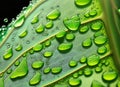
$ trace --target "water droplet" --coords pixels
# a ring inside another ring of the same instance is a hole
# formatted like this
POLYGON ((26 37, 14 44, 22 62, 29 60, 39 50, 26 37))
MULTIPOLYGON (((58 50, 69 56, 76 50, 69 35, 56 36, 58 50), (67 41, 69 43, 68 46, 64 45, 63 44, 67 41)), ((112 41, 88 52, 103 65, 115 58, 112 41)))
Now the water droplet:
POLYGON ((56 39, 60 42, 63 42, 64 38, 65 34, 66 36, 66 32, 67 31, 63 30, 61 31, 56 35, 56 39))
POLYGON ((87 62, 88 66, 95 66, 99 63, 100 59, 101 58, 97 55, 92 55, 87 58, 87 62))
POLYGON ((93 71, 91 69, 87 68, 84 70, 84 75, 87 76, 88 76, 92 75, 93 71))
POLYGON ((18 51, 22 50, 22 45, 20 44, 16 46, 18 47, 15 48, 16 51, 18 51))
POLYGON ((81 27, 79 31, 81 32, 79 33, 86 33, 89 29, 89 27, 88 26, 84 26, 82 27, 81 27))
POLYGON ((72 67, 78 66, 77 65, 77 61, 73 60, 70 60, 69 62, 69 66, 72 67))
POLYGON ((87 59, 84 55, 81 59, 80 57, 80 63, 84 63, 88 60, 87 59))
POLYGON ((101 66, 100 68, 99 66, 95 68, 95 71, 98 73, 102 71, 103 70, 101 66))
POLYGON ((94 37, 102 36, 103 34, 103 33, 100 29, 100 31, 95 32, 94 37))
POLYGON ((105 64, 105 66, 108 66, 109 65, 109 61, 106 61, 105 64))
POLYGON ((8 18, 5 18, 4 21, 6 24, 8 22, 8 18))
POLYGON ((65 53, 68 52, 72 49, 73 45, 72 43, 63 43, 58 46, 58 51, 63 52, 61 53, 65 53))
POLYGON ((89 13, 91 17, 93 17, 97 15, 97 11, 95 10, 91 10, 89 13))
POLYGON ((75 0, 75 4, 80 7, 86 6, 92 2, 92 0, 75 0))
POLYGON ((91 24, 91 29, 95 31, 97 31, 101 29, 102 27, 102 23, 100 22, 96 22, 91 24))
POLYGON ((114 71, 108 71, 104 72, 102 76, 103 80, 107 81, 108 82, 114 81, 117 77, 117 73, 114 71))
POLYGON ((29 83, 30 85, 34 85, 38 84, 41 80, 41 73, 40 72, 36 72, 36 74, 30 79, 29 83))
POLYGON ((7 72, 7 74, 10 74, 12 71, 12 69, 8 69, 7 72))
POLYGON ((38 15, 36 16, 32 19, 31 24, 34 24, 39 22, 39 20, 38 15))
POLYGON ((31 48, 29 51, 30 54, 33 54, 34 52, 33 48, 32 50, 31 48))
POLYGON ((81 83, 81 79, 79 78, 75 79, 77 78, 70 78, 69 81, 69 85, 72 86, 79 86, 81 83))
POLYGON ((50 72, 51 71, 50 67, 46 67, 48 68, 45 68, 43 72, 45 73, 43 74, 46 74, 50 72))
POLYGON ((66 35, 66 40, 69 41, 73 41, 75 39, 75 35, 72 33, 70 33, 66 35))
POLYGON ((28 74, 28 70, 27 59, 25 58, 23 58, 22 62, 20 64, 12 73, 10 77, 11 79, 15 79, 26 76, 27 72, 28 74))
POLYGON ((80 20, 79 16, 74 16, 71 18, 65 18, 64 21, 63 21, 65 26, 72 31, 77 31, 80 25, 80 20))
POLYGON ((38 60, 40 61, 35 61, 32 63, 32 67, 35 69, 39 69, 43 67, 44 63, 45 62, 38 60))
POLYGON ((81 75, 83 74, 83 71, 81 70, 79 70, 78 74, 81 75))
POLYGON ((34 30, 38 33, 42 33, 44 30, 44 26, 41 24, 34 30))
POLYGON ((29 31, 25 30, 23 32, 19 34, 19 37, 22 38, 26 36, 28 32, 29 31))
POLYGON ((62 67, 53 67, 51 70, 51 71, 53 74, 57 74, 61 72, 62 71, 62 67))
POLYGON ((106 86, 102 86, 104 85, 96 80, 93 80, 91 86, 92 87, 104 87, 106 86))
POLYGON ((25 16, 23 15, 19 17, 15 22, 14 27, 18 27, 22 26, 25 20, 25 16))
POLYGON ((52 20, 51 20, 48 22, 47 23, 45 26, 48 30, 49 29, 53 27, 53 25, 54 25, 52 20))
POLYGON ((36 44, 33 48, 34 51, 37 52, 42 50, 43 46, 42 44, 36 44))
POLYGON ((73 78, 78 78, 79 74, 77 72, 73 74, 73 78))
POLYGON ((86 13, 85 12, 84 17, 89 18, 90 17, 89 13, 86 13))
POLYGON ((47 50, 44 54, 43 53, 44 57, 48 58, 52 56, 54 54, 52 52, 48 51, 47 50))
POLYGON ((53 20, 57 19, 60 15, 60 11, 58 9, 54 9, 56 10, 51 11, 47 16, 48 19, 53 20))
POLYGON ((91 47, 92 43, 92 42, 91 38, 88 38, 82 42, 82 46, 86 48, 91 47))
POLYGON ((26 44, 30 44, 30 41, 28 40, 27 39, 26 44))
POLYGON ((107 52, 107 48, 104 46, 102 46, 98 48, 97 52, 100 54, 105 54, 107 52))
POLYGON ((106 43, 107 39, 105 36, 99 36, 94 39, 95 44, 100 45, 102 45, 106 43))
POLYGON ((18 60, 13 64, 16 66, 18 66, 20 63, 20 61, 18 60))
POLYGON ((3 76, 1 79, 0 77, 0 87, 5 87, 4 82, 3 76))
POLYGON ((10 48, 6 50, 6 52, 3 56, 4 59, 8 59, 12 57, 13 56, 13 52, 12 48, 10 48))
POLYGON ((45 43, 45 46, 48 47, 51 45, 51 41, 49 40, 48 39, 45 43))

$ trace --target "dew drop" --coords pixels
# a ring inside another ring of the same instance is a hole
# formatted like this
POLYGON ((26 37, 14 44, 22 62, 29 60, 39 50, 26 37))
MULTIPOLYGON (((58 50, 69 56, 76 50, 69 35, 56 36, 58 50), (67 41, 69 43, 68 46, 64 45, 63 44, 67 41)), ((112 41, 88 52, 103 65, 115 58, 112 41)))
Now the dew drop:
POLYGON ((44 56, 44 57, 48 58, 52 56, 53 54, 53 52, 47 51, 43 54, 44 56))
POLYGON ((81 83, 81 79, 77 78, 70 78, 69 81, 68 81, 70 86, 75 86, 75 87, 80 85, 81 83))
POLYGON ((37 71, 35 75, 30 79, 29 83, 30 85, 34 85, 38 84, 41 80, 41 73, 37 71))
POLYGON ((81 75, 83 74, 83 71, 81 70, 79 70, 78 74, 81 75))
POLYGON ((97 11, 95 10, 91 10, 89 13, 90 16, 93 17, 97 15, 97 11))
POLYGON ((44 63, 45 62, 38 60, 40 61, 35 61, 32 63, 32 67, 35 69, 39 69, 43 67, 44 63))
POLYGON ((69 30, 73 31, 77 31, 80 25, 80 20, 79 16, 74 16, 71 18, 65 18, 63 22, 64 24, 69 30))
POLYGON ((89 29, 89 27, 88 26, 84 26, 82 27, 81 27, 79 31, 81 32, 79 33, 86 33, 89 29))
POLYGON ((19 37, 22 38, 26 36, 28 32, 29 31, 25 30, 23 32, 19 34, 19 37))
POLYGON ((48 47, 51 45, 51 41, 49 40, 48 39, 45 43, 45 46, 48 47))
POLYGON ((101 29, 102 27, 102 23, 100 22, 96 22, 91 24, 91 29, 95 31, 97 31, 101 29))
POLYGON ((102 45, 106 43, 107 39, 105 36, 99 36, 94 39, 95 44, 100 45, 102 45))
POLYGON ((44 26, 41 24, 34 30, 38 33, 42 33, 44 30, 44 26))
POLYGON ((7 74, 10 74, 12 71, 12 69, 8 69, 7 72, 7 74))
POLYGON ((87 68, 85 69, 84 70, 84 75, 87 76, 91 76, 93 72, 91 69, 87 68))
POLYGON ((75 0, 75 4, 80 7, 86 6, 92 2, 92 0, 75 0))
POLYGON ((103 70, 101 66, 100 68, 99 66, 95 68, 95 72, 99 73, 103 70))
POLYGON ((62 71, 62 67, 53 67, 51 70, 51 71, 53 74, 57 74, 61 72, 62 71))
POLYGON ((58 51, 64 53, 68 52, 72 49, 73 45, 72 43, 63 43, 58 46, 58 51))
POLYGON ((51 11, 47 16, 48 19, 53 20, 57 19, 60 15, 60 11, 58 9, 54 9, 56 10, 51 11))
POLYGON ((87 59, 84 55, 81 59, 80 57, 80 63, 86 63, 87 59))
POLYGON ((79 74, 77 72, 73 74, 73 78, 78 78, 79 74))
POLYGON ((16 66, 18 66, 20 63, 20 61, 18 60, 13 64, 16 66))
POLYGON ((87 48, 92 46, 92 42, 91 38, 88 38, 82 42, 82 46, 86 48, 87 48))
POLYGON ((39 22, 39 20, 38 15, 36 16, 32 19, 31 24, 34 24, 39 22))
POLYGON ((100 57, 96 55, 92 55, 87 58, 87 62, 88 66, 95 66, 99 63, 100 59, 100 57))
POLYGON ((53 25, 54 25, 52 20, 51 20, 48 22, 47 23, 45 26, 48 30, 49 29, 53 27, 53 25))
POLYGON ((78 66, 77 65, 77 61, 73 60, 70 60, 69 62, 69 66, 72 67, 78 66))
POLYGON ((25 20, 25 16, 23 15, 19 17, 15 22, 14 27, 18 27, 22 26, 25 20))
POLYGON ((15 48, 16 51, 18 51, 22 50, 22 45, 20 44, 16 46, 18 47, 15 48))
POLYGON ((43 74, 47 74, 51 71, 50 67, 46 67, 48 68, 45 68, 43 72, 45 73, 43 74))
POLYGON ((8 59, 9 59, 13 56, 13 52, 12 48, 8 48, 10 49, 7 49, 5 55, 4 53, 3 58, 7 60, 8 59))
POLYGON ((100 54, 105 54, 107 52, 107 48, 104 46, 102 46, 98 48, 97 52, 100 54))
POLYGON ((56 39, 60 42, 63 42, 64 38, 65 34, 66 36, 66 32, 67 31, 63 30, 61 31, 56 35, 56 39))
POLYGON ((70 33, 66 35, 66 40, 69 41, 73 41, 75 39, 75 35, 72 33, 70 33))
POLYGON ((42 50, 43 46, 42 44, 36 44, 33 48, 34 51, 37 52, 42 50))
POLYGON ((114 71, 107 71, 103 73, 102 76, 103 80, 104 80, 108 82, 114 81, 117 77, 117 73, 114 71))

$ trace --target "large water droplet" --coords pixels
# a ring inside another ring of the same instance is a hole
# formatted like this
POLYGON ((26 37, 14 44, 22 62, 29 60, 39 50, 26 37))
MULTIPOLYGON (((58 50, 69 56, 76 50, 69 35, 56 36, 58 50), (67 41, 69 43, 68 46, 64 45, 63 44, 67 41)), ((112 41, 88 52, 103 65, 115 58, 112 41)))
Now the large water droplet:
POLYGON ((63 53, 69 52, 72 48, 73 44, 71 43, 63 43, 58 46, 58 51, 62 52, 63 53))
POLYGON ((79 16, 74 16, 71 18, 65 18, 64 21, 63 21, 65 26, 72 31, 77 31, 80 25, 80 20, 79 16))
POLYGON ((53 20, 57 19, 60 15, 60 11, 58 9, 54 9, 56 10, 51 11, 47 16, 48 19, 53 20))
POLYGON ((12 57, 13 56, 13 52, 12 48, 10 48, 6 50, 6 52, 3 56, 4 59, 8 59, 12 57))
POLYGON ((32 67, 35 69, 39 69, 43 67, 44 63, 45 62, 38 60, 40 61, 35 61, 32 63, 32 67))
POLYGON ((75 86, 75 87, 80 85, 81 83, 81 82, 80 78, 75 79, 77 78, 70 78, 69 81, 69 85, 71 86, 75 86))
POLYGON ((12 69, 8 69, 7 72, 7 74, 10 74, 12 71, 12 69))
POLYGON ((27 72, 28 74, 28 70, 27 59, 25 58, 23 58, 22 62, 20 64, 12 73, 10 77, 12 79, 14 79, 26 76, 27 72))
POLYGON ((91 38, 88 38, 82 42, 82 46, 86 48, 90 47, 92 45, 92 41, 91 38))
POLYGON ((36 44, 33 48, 34 51, 37 52, 42 50, 43 46, 42 44, 36 44))
POLYGON ((61 72, 62 71, 62 67, 53 67, 51 70, 51 71, 53 74, 57 74, 61 72))
POLYGON ((34 85, 38 84, 41 80, 41 76, 40 72, 36 72, 36 74, 30 79, 29 83, 30 85, 34 85))
POLYGON ((94 39, 95 44, 100 45, 106 44, 105 43, 107 40, 108 39, 104 36, 99 36, 94 39))
POLYGON ((44 30, 44 26, 41 24, 34 30, 38 33, 42 33, 44 30))
POLYGON ((75 0, 75 4, 80 7, 86 6, 87 5, 91 3, 93 1, 91 0, 75 0))
POLYGON ((19 34, 19 37, 22 38, 26 36, 28 32, 29 31, 25 30, 23 32, 19 34))
POLYGON ((48 58, 52 56, 53 54, 53 52, 47 51, 43 54, 44 56, 44 57, 48 58))
POLYGON ((92 55, 87 58, 87 62, 88 66, 95 66, 99 63, 100 59, 100 57, 96 55, 92 55))
POLYGON ((23 15, 19 17, 15 22, 14 27, 18 27, 22 26, 25 20, 25 16, 23 15))
POLYGON ((110 82, 116 79, 117 77, 117 73, 114 71, 107 71, 105 72, 104 72, 102 76, 103 80, 108 81, 106 82, 110 82))

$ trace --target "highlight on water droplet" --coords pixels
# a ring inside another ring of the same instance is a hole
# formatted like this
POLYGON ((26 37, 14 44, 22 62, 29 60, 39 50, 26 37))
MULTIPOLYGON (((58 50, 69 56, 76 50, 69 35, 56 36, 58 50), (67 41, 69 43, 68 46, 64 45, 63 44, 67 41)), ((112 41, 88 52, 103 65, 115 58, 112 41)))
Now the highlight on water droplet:
POLYGON ((69 66, 72 67, 78 66, 77 65, 78 62, 74 60, 70 60, 69 62, 69 66))
POLYGON ((88 38, 82 42, 82 46, 86 48, 87 48, 92 46, 92 42, 91 38, 88 38))
POLYGON ((86 33, 89 29, 90 28, 86 25, 79 28, 80 33, 86 33))
POLYGON ((47 16, 48 19, 53 20, 57 19, 60 15, 61 14, 59 10, 58 9, 54 9, 56 10, 51 11, 47 16))
POLYGON ((34 51, 37 52, 42 50, 43 46, 42 44, 36 44, 33 48, 34 51))
POLYGON ((52 68, 48 67, 46 68, 45 68, 43 72, 45 73, 43 74, 47 74, 52 70, 50 69, 52 68))
POLYGON ((32 63, 32 67, 35 69, 39 69, 43 67, 44 63, 43 61, 39 60, 37 61, 35 61, 32 63))
POLYGON ((10 49, 7 49, 5 54, 3 56, 4 59, 9 59, 13 56, 13 52, 12 48, 8 48, 10 49))
POLYGON ((73 41, 75 39, 75 35, 73 33, 70 33, 66 34, 66 40, 69 41, 73 41))
POLYGON ((99 36, 94 39, 94 43, 98 45, 102 45, 106 43, 107 39, 106 36, 99 36))
POLYGON ((25 30, 19 34, 20 39, 21 38, 25 37, 28 33, 28 32, 29 31, 25 30))
POLYGON ((75 87, 80 85, 81 83, 81 79, 79 78, 73 78, 71 77, 68 82, 70 86, 75 86, 75 87))
POLYGON ((18 51, 22 50, 22 45, 20 44, 19 43, 15 49, 17 51, 18 51))
POLYGON ((64 53, 68 52, 72 49, 73 45, 72 43, 63 43, 58 46, 58 51, 64 53))
POLYGON ((44 55, 43 53, 44 57, 48 58, 52 56, 53 54, 53 52, 47 51, 45 53, 44 51, 44 55))
POLYGON ((23 59, 18 67, 11 73, 10 77, 11 79, 15 79, 19 78, 24 77, 27 75, 28 71, 27 59, 25 58, 23 58, 23 59))
POLYGON ((18 17, 14 24, 14 27, 18 27, 22 26, 25 20, 25 16, 23 15, 19 17, 18 17))
POLYGON ((47 22, 45 26, 47 30, 48 29, 49 29, 53 27, 54 25, 52 20, 51 20, 47 22))
POLYGON ((51 70, 51 71, 53 74, 57 74, 61 72, 62 71, 62 67, 53 67, 51 70))
POLYGON ((88 5, 93 1, 91 0, 75 0, 75 4, 79 7, 87 6, 88 5))
POLYGON ((34 24, 39 22, 39 17, 38 16, 40 15, 36 15, 36 17, 35 15, 31 22, 31 24, 34 24))
POLYGON ((97 55, 92 55, 87 58, 87 62, 88 66, 96 66, 100 61, 100 57, 97 55))
POLYGON ((41 24, 34 30, 38 33, 42 33, 44 30, 44 26, 41 24))
POLYGON ((81 23, 80 22, 80 17, 76 15, 70 18, 65 18, 63 22, 66 27, 67 28, 72 31, 77 31, 81 23))
POLYGON ((36 71, 35 75, 30 79, 29 83, 30 85, 34 85, 38 84, 41 80, 41 73, 37 71, 36 71))

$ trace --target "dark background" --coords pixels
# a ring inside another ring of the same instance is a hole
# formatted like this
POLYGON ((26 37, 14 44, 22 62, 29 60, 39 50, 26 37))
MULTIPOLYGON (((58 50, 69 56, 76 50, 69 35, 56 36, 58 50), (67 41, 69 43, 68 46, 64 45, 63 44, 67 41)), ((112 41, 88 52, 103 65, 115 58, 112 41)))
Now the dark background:
POLYGON ((2 25, 6 25, 11 22, 12 18, 16 18, 17 15, 21 12, 22 8, 29 5, 29 2, 32 0, 0 0, 0 28, 2 25), (8 18, 8 23, 6 23, 2 20, 4 20, 4 18, 8 18))

